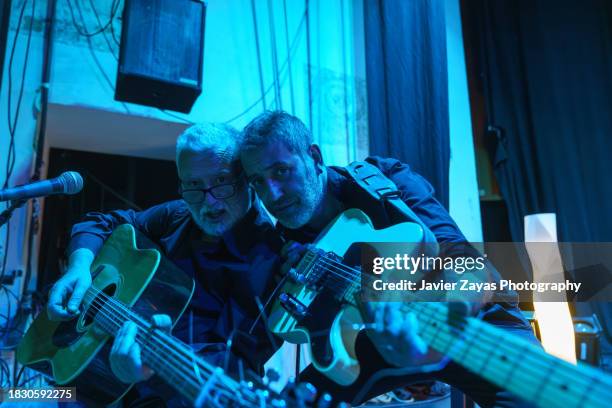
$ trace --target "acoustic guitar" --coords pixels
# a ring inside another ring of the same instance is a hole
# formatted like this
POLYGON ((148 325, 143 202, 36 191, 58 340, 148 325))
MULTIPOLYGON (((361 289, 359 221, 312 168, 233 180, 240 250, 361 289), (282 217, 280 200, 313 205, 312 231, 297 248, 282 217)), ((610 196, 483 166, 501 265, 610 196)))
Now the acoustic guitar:
POLYGON ((232 406, 257 407, 272 407, 303 406, 301 401, 271 392, 263 385, 238 381, 196 355, 191 348, 177 339, 149 324, 151 315, 163 313, 169 315, 174 325, 190 301, 194 288, 193 280, 161 255, 154 245, 127 223, 118 227, 106 241, 92 264, 93 282, 84 298, 81 315, 68 322, 50 321, 44 312, 39 314, 27 331, 17 348, 17 360, 22 364, 52 376, 58 385, 75 385, 78 399, 90 406, 105 406, 117 401, 128 392, 131 385, 122 383, 113 375, 108 362, 111 338, 126 321, 133 321, 139 328, 137 339, 144 363, 188 401, 199 406, 225 407, 232 406))

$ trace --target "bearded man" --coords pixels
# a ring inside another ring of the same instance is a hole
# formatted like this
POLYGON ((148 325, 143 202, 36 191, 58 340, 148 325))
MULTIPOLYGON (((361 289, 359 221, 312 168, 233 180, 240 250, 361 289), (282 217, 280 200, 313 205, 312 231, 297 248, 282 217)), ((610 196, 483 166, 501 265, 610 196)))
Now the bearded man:
MULTIPOLYGON (((367 214, 378 227, 384 228, 407 220, 398 215, 396 209, 382 200, 374 198, 352 179, 347 168, 325 166, 319 146, 313 143, 312 134, 300 119, 282 111, 267 111, 254 119, 245 127, 241 160, 247 178, 268 210, 278 221, 277 228, 288 242, 283 251, 289 265, 296 264, 304 250, 304 245, 312 243, 330 222, 344 210, 355 208, 367 214)), ((413 220, 432 232, 439 244, 465 244, 466 239, 443 206, 434 198, 432 186, 422 177, 411 170, 409 166, 394 159, 371 157, 365 160, 397 186, 401 200, 416 216, 413 220)), ((459 388, 483 407, 515 407, 527 405, 516 396, 491 384, 457 364, 451 362, 443 369, 434 377, 459 388)), ((420 359, 426 351, 426 345, 418 333, 417 321, 414 316, 399 312, 398 307, 390 308, 388 304, 383 311, 389 324, 378 340, 394 345, 392 352, 396 358, 420 359)), ((486 303, 480 310, 480 318, 537 344, 530 326, 523 317, 516 303, 486 303)), ((301 379, 312 382, 319 390, 331 393, 337 400, 360 404, 364 400, 354 401, 353 396, 359 391, 349 388, 341 389, 309 368, 302 374, 301 379)), ((372 397, 402 386, 416 378, 396 377, 378 381, 367 396, 372 397)), ((368 358, 379 352, 368 338, 360 334, 357 340, 357 348, 363 347, 365 359, 359 363, 368 365, 368 358)))
MULTIPOLYGON (((84 220, 73 227, 68 252, 69 260, 66 272, 51 288, 47 310, 51 319, 65 320, 76 316, 85 293, 92 283, 90 267, 97 252, 116 227, 122 224, 130 224, 159 246, 163 254, 194 279, 196 286, 191 302, 171 333, 217 365, 224 365, 227 355, 226 345, 232 336, 232 353, 246 360, 256 371, 270 354, 267 334, 260 323, 249 336, 241 335, 251 328, 258 312, 254 299, 266 289, 271 272, 278 268, 278 258, 271 248, 279 245, 273 226, 244 177, 239 162, 240 132, 230 126, 219 124, 199 124, 186 129, 178 138, 176 145, 176 160, 182 199, 161 204, 143 211, 119 210, 104 213, 88 213, 84 220)), ((124 404, 142 407, 181 406, 182 402, 166 387, 142 361, 139 346, 135 340, 138 330, 134 323, 128 322, 122 326, 114 340, 110 356, 110 365, 117 378, 126 383, 147 381, 130 394, 124 404)), ((158 315, 153 317, 155 325, 168 330, 171 323, 168 316, 158 315)))

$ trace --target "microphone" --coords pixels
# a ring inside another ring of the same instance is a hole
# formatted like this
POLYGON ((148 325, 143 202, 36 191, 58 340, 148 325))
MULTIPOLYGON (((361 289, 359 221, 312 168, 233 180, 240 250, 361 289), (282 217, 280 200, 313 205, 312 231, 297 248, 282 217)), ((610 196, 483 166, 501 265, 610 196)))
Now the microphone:
POLYGON ((38 197, 42 197, 57 194, 66 194, 70 195, 75 194, 81 191, 83 187, 83 180, 81 176, 78 172, 68 171, 53 179, 39 181, 16 187, 0 190, 0 201, 6 201, 23 200, 38 197))

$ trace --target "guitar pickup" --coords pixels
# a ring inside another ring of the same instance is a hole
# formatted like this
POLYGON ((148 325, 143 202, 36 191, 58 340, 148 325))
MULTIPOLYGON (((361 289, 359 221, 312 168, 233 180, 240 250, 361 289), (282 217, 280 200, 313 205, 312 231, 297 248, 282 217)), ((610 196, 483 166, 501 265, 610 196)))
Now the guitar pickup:
POLYGON ((282 307, 295 317, 300 318, 307 316, 307 307, 291 294, 284 292, 279 295, 280 303, 282 307))

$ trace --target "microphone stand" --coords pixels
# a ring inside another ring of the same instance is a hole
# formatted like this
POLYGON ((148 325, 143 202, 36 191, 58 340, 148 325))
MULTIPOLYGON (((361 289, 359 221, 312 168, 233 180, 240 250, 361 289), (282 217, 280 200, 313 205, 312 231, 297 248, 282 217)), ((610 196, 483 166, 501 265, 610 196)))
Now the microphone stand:
POLYGON ((19 200, 15 200, 11 202, 10 206, 1 213, 0 214, 0 227, 7 223, 10 218, 15 210, 21 207, 26 203, 27 199, 21 199, 19 200))

